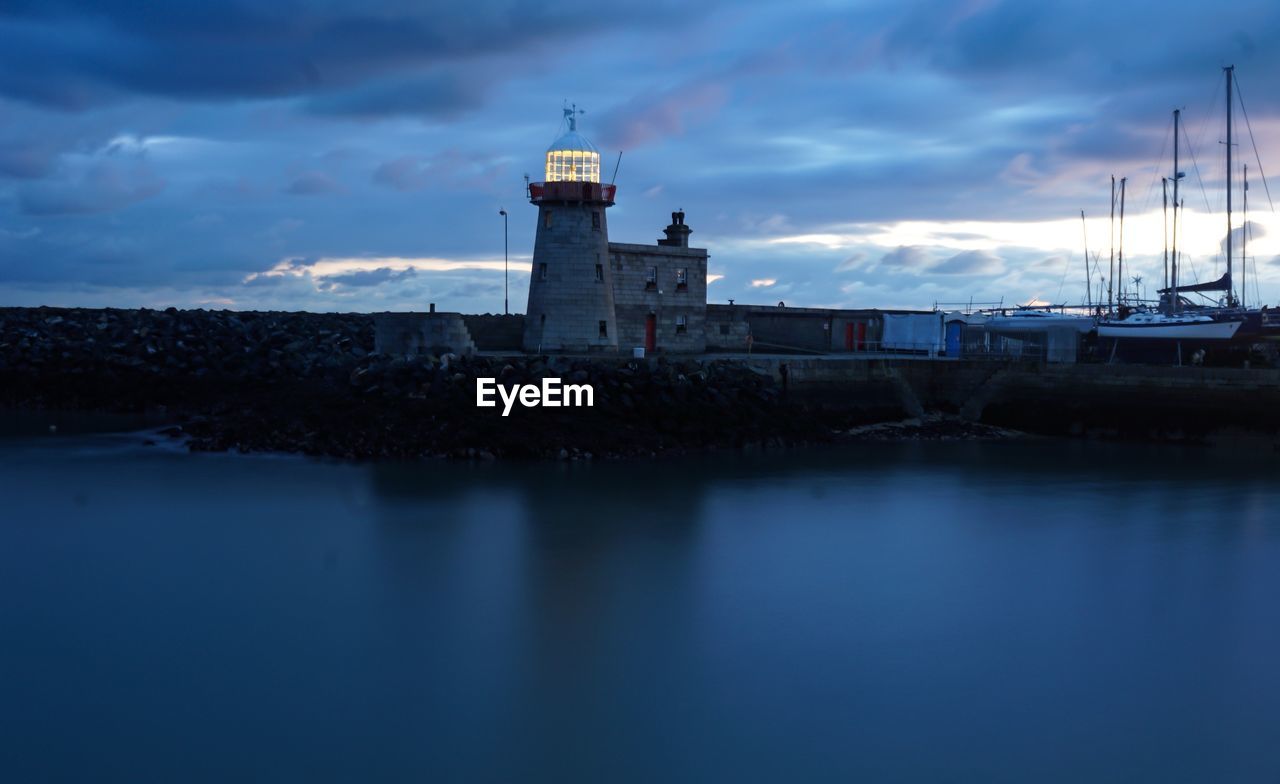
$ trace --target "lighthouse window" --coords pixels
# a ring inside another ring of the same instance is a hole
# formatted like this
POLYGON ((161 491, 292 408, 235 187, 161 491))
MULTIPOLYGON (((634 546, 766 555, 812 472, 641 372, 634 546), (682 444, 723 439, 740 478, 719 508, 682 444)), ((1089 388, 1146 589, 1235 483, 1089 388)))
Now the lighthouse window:
POLYGON ((599 323, 599 338, 608 338, 607 321, 601 320, 599 323))
POLYGON ((646 290, 651 290, 656 288, 657 274, 657 267, 648 267, 645 286, 646 290))
POLYGON ((600 230, 601 226, 601 222, 600 215, 599 211, 592 211, 592 226, 593 230, 600 230))
POLYGON ((547 181, 554 182, 560 181, 599 182, 599 153, 582 150, 552 150, 547 153, 545 170, 547 181))
POLYGON ((603 264, 595 264, 595 280, 598 282, 603 282, 603 264))
POLYGON ((675 324, 675 328, 676 334, 687 334, 687 317, 682 315, 676 317, 675 324))
POLYGON ((677 290, 687 290, 687 268, 680 268, 676 270, 676 286, 677 290))
POLYGON ((552 211, 548 209, 544 211, 543 215, 544 221, 544 228, 550 228, 552 225, 552 211))
POLYGON ((546 282, 548 273, 547 264, 545 263, 539 263, 539 279, 546 282))

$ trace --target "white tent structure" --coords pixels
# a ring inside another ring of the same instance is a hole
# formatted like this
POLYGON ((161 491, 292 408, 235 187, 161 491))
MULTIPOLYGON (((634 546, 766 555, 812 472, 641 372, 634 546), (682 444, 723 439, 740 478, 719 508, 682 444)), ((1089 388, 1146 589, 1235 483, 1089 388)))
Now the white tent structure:
POLYGON ((886 351, 898 351, 924 353, 930 356, 936 356, 942 351, 944 334, 944 314, 940 312, 929 313, 883 314, 883 326, 882 349, 886 351))

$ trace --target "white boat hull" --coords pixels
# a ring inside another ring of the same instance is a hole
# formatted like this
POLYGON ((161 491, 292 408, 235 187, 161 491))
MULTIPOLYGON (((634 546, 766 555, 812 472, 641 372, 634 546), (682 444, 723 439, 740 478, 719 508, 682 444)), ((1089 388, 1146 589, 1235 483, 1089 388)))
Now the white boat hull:
POLYGON ((986 323, 987 329, 992 331, 1013 332, 1031 332, 1053 328, 1060 329, 1064 328, 1074 330, 1082 334, 1090 332, 1094 327, 1094 320, 1088 317, 1068 316, 1059 316, 1055 315, 1050 317, 1036 318, 1028 317, 998 316, 989 318, 986 323))
POLYGON ((1195 340, 1230 340, 1240 328, 1242 321, 1207 321, 1203 322, 1173 323, 1150 322, 1137 324, 1113 323, 1103 323, 1098 326, 1098 336, 1104 338, 1134 339, 1195 340))

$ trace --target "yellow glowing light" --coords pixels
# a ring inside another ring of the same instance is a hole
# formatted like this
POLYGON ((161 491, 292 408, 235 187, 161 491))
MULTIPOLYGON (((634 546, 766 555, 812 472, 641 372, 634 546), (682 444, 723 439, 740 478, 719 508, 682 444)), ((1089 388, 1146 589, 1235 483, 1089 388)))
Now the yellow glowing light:
POLYGON ((600 157, 597 152, 582 150, 550 150, 546 156, 545 181, 550 182, 568 181, 573 182, 600 182, 600 157))

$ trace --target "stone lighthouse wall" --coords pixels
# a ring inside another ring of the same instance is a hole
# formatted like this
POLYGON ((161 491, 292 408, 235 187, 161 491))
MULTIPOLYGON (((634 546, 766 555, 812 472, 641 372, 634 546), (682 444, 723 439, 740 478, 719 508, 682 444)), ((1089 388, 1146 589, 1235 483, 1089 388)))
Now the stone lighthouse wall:
MULTIPOLYGON (((532 352, 618 352, 618 327, 614 304, 613 271, 610 262, 606 212, 607 202, 595 200, 544 200, 540 202, 523 339, 524 350, 532 352)), ((547 183, 548 186, 582 186, 578 183, 547 183)))

